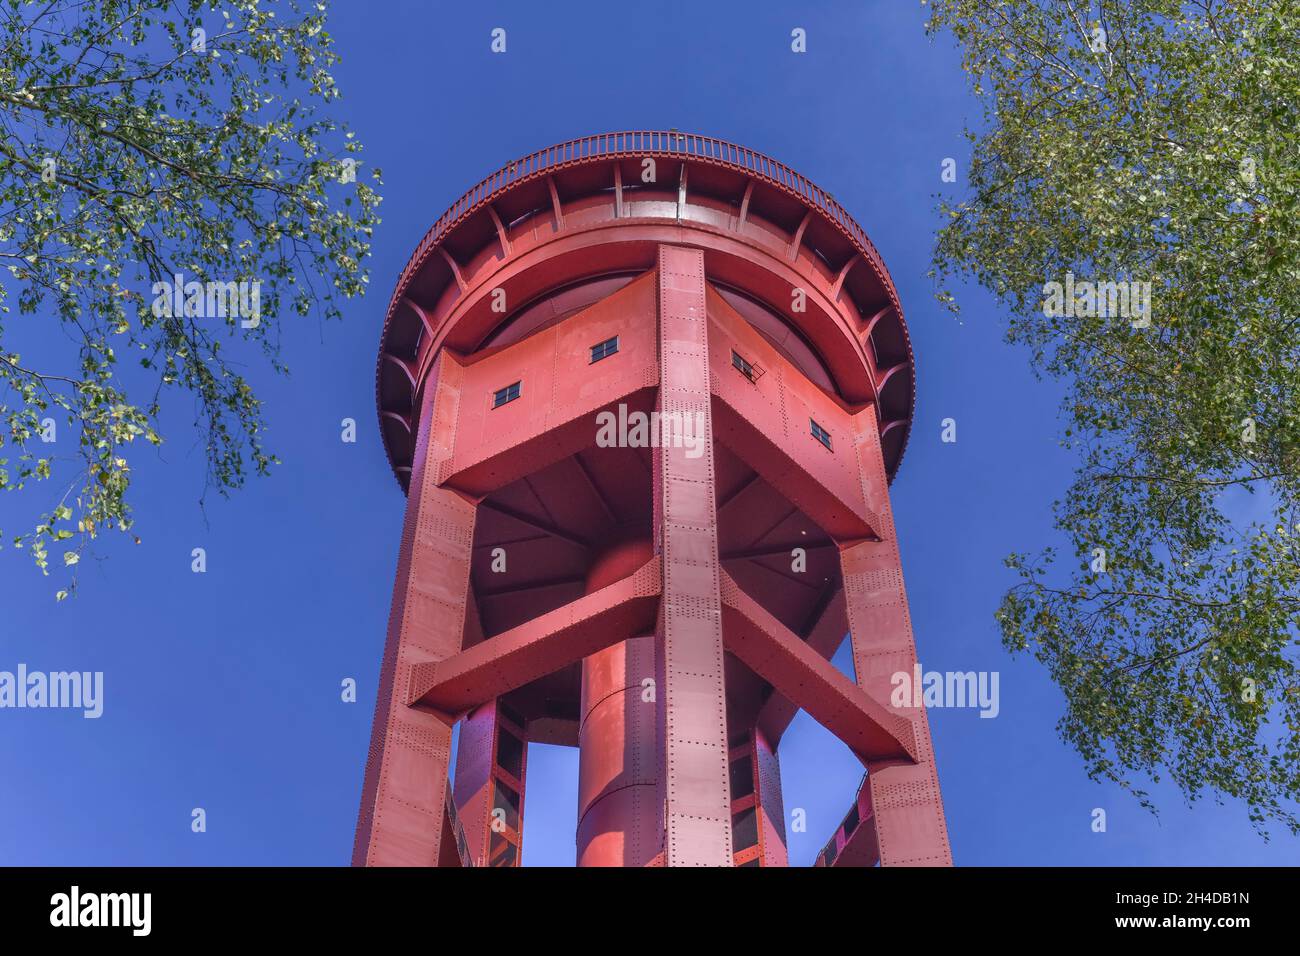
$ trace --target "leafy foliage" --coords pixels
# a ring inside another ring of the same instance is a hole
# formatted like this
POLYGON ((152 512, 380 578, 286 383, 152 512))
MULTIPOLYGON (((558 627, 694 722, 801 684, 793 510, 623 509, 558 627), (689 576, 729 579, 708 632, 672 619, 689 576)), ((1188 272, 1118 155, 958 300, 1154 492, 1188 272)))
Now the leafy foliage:
POLYGON ((1095 777, 1120 782, 1145 799, 1138 778, 1170 776, 1190 802, 1207 792, 1242 799, 1261 833, 1275 823, 1300 833, 1300 693, 1295 654, 1300 601, 1300 351, 1296 334, 1300 313, 1300 11, 1291 0, 934 0, 930 29, 954 35, 988 122, 974 134, 969 198, 946 206, 934 258, 941 299, 955 276, 974 276, 1011 312, 1007 339, 1028 348, 1035 369, 1066 382, 1064 442, 1080 455, 1075 480, 1056 507, 1056 524, 1074 553, 1013 554, 1007 562, 1021 576, 997 612, 1006 647, 1035 654, 1065 693, 1066 710, 1058 728, 1095 777), (1070 317, 1045 315, 1043 286, 1068 272, 1091 279, 1149 281, 1153 300, 1148 328, 1123 316, 1070 317))
POLYGON ((63 549, 60 564, 75 565, 89 542, 106 529, 131 529, 129 449, 138 441, 159 444, 158 420, 164 395, 179 390, 193 396, 210 486, 224 493, 270 468, 276 459, 264 446, 260 403, 223 344, 252 343, 278 371, 278 318, 292 314, 337 317, 339 300, 361 293, 379 196, 355 174, 359 149, 350 132, 320 113, 339 94, 329 71, 336 61, 322 3, 262 5, 256 0, 104 0, 93 3, 0 1, 0 307, 0 491, 51 478, 65 462, 44 452, 60 417, 78 438, 67 489, 31 531, 14 538, 47 574, 52 547, 63 549), (215 319, 201 308, 157 308, 155 284, 180 275, 185 281, 258 284, 260 308, 252 321, 231 313, 215 319), (73 354, 26 358, 4 347, 5 325, 15 320, 10 305, 61 324, 73 354))

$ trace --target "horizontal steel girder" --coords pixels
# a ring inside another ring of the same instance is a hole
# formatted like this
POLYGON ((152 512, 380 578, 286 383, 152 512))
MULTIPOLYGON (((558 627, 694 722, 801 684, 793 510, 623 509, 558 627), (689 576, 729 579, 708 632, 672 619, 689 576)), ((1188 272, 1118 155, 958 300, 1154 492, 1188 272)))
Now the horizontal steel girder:
POLYGON ((500 696, 615 643, 653 629, 662 592, 662 570, 655 558, 627 577, 441 661, 416 664, 409 672, 408 702, 433 708, 447 714, 455 714, 500 696))
POLYGON ((864 761, 900 758, 915 761, 918 751, 911 722, 869 696, 841 673, 815 649, 810 647, 740 589, 727 573, 723 572, 721 588, 724 638, 727 649, 846 744, 864 761))

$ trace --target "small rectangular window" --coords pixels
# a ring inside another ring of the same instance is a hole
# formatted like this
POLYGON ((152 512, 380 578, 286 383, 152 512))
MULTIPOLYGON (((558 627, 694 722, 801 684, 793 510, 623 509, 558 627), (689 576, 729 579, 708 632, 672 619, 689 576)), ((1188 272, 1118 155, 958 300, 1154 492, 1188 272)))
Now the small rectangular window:
POLYGON ((494 392, 493 404, 493 408, 499 407, 503 405, 519 398, 521 390, 521 382, 518 381, 494 392))
POLYGON ((756 808, 751 806, 732 817, 732 829, 734 850, 739 851, 758 845, 758 825, 756 808))
POLYGON ((752 760, 748 755, 731 762, 730 767, 731 799, 734 801, 753 793, 754 788, 752 760))
POLYGON ((832 448, 831 434, 815 421, 810 419, 811 429, 811 435, 815 438, 828 449, 832 448))
POLYGON ((524 743, 512 734, 504 729, 499 729, 498 735, 496 763, 500 768, 518 780, 522 777, 524 760, 524 743))
POLYGON ((739 353, 733 350, 732 353, 732 365, 751 382, 756 382, 756 371, 753 365, 742 357, 739 353))
POLYGON ((619 341, 617 335, 615 337, 605 340, 590 347, 590 363, 594 363, 618 352, 619 348, 619 341))

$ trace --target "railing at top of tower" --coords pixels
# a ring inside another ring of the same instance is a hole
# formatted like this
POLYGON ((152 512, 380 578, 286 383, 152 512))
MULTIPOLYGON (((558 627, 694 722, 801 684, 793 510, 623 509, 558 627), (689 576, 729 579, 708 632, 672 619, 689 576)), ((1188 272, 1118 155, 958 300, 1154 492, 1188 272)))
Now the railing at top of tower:
POLYGON ((781 163, 751 149, 711 137, 673 131, 626 131, 591 135, 541 149, 504 166, 468 190, 436 222, 419 243, 400 275, 396 288, 399 293, 415 269, 448 232, 503 191, 518 184, 567 167, 603 158, 659 155, 674 156, 740 169, 802 200, 820 211, 847 236, 871 262, 897 303, 881 257, 863 230, 834 198, 799 173, 781 163))

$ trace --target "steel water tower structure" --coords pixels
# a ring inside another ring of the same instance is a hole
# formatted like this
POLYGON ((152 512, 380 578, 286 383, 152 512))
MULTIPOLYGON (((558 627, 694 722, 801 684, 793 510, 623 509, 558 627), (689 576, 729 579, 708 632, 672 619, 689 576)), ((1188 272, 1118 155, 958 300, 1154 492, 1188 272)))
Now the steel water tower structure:
POLYGON ((887 488, 906 444, 914 401, 913 358, 895 287, 870 240, 833 198, 787 167, 741 146, 675 131, 613 133, 576 140, 520 158, 476 185, 436 222, 401 273, 384 322, 376 377, 383 443, 408 500, 353 863, 376 865, 519 866, 529 741, 579 747, 578 865, 781 866, 788 862, 779 762, 782 733, 803 708, 863 760, 866 778, 841 821, 821 821, 829 839, 817 865, 950 865, 951 856, 925 710, 891 705, 891 675, 913 672, 916 657, 887 488), (850 639, 856 681, 845 678, 829 659, 850 639), (452 732, 460 724, 452 785, 452 732))

